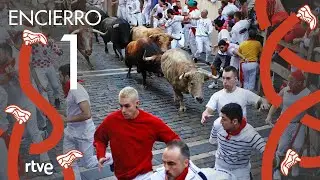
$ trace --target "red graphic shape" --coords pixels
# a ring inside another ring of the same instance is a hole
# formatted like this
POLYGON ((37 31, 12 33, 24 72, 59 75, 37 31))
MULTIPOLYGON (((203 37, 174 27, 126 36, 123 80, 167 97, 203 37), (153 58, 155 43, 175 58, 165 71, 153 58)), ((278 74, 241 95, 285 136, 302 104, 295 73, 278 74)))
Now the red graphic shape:
POLYGON ((289 63, 299 69, 303 70, 303 71, 315 74, 320 74, 320 63, 318 62, 313 62, 309 60, 306 60, 300 57, 296 54, 294 53, 290 50, 286 48, 284 50, 283 49, 279 55, 289 63))
MULTIPOLYGON (((263 155, 262 174, 262 179, 272 179, 272 163, 277 146, 279 140, 284 129, 288 126, 289 122, 301 112, 306 110, 314 105, 320 101, 320 91, 316 91, 318 92, 313 93, 308 96, 303 98, 296 103, 291 106, 280 116, 278 121, 272 130, 266 145, 265 151, 263 155)), ((271 58, 277 44, 284 36, 300 19, 293 14, 285 20, 268 38, 261 56, 260 72, 261 76, 262 85, 267 98, 273 105, 278 106, 281 104, 282 100, 276 93, 273 88, 271 78, 269 73, 270 69, 271 58)), ((308 72, 312 72, 320 75, 320 72, 315 70, 315 66, 319 66, 315 63, 311 63, 303 64, 307 61, 292 55, 293 53, 289 50, 284 50, 286 51, 281 52, 282 57, 287 61, 289 61, 293 64, 297 65, 301 70, 308 72), (289 59, 287 55, 289 51, 289 56, 291 55, 289 59)), ((267 4, 266 0, 256 3, 256 8, 257 18, 259 22, 260 27, 264 29, 270 26, 270 22, 268 18, 266 8, 265 8, 267 4)), ((320 157, 301 157, 301 161, 300 166, 309 168, 314 167, 319 167, 320 157)), ((310 116, 306 116, 301 122, 310 127, 320 127, 320 121, 314 118, 310 118, 310 116)))
POLYGON ((259 2, 255 3, 255 8, 257 19, 258 20, 260 29, 263 30, 270 26, 271 24, 268 18, 267 11, 267 0, 260 0, 259 2))
POLYGON ((27 122, 31 116, 31 113, 29 111, 23 110, 19 107, 15 105, 11 105, 9 106, 5 109, 6 114, 7 113, 8 113, 12 114, 19 123, 20 124, 27 122))
MULTIPOLYGON (((30 154, 40 154, 48 151, 56 146, 62 138, 64 125, 61 117, 57 111, 51 106, 47 100, 43 98, 33 86, 30 80, 30 71, 29 67, 31 52, 31 47, 26 45, 22 44, 20 51, 19 62, 19 77, 20 85, 23 91, 30 100, 47 116, 51 123, 53 127, 52 132, 48 138, 42 142, 35 144, 31 144, 30 149, 30 154)), ((71 167, 66 171, 64 171, 64 179, 74 179, 73 171, 71 167)), ((17 154, 20 146, 21 137, 20 137, 13 141, 13 147, 18 146, 17 154)), ((11 162, 9 166, 15 167, 19 162, 17 160, 11 162)), ((17 167, 13 171, 9 171, 14 178, 17 174, 17 167)), ((21 130, 17 130, 13 132, 22 134, 21 130)), ((13 153, 16 151, 10 152, 10 149, 8 153, 13 153)), ((18 154, 13 157, 18 157, 18 154)), ((13 150, 17 150, 14 147, 13 150)))
POLYGON ((302 160, 300 159, 298 154, 294 151, 291 149, 289 149, 286 154, 285 158, 281 164, 281 171, 283 175, 287 176, 291 167, 300 161, 302 160))
POLYGON ((15 124, 12 131, 13 132, 10 138, 10 140, 8 152, 8 157, 10 157, 10 159, 8 162, 8 179, 13 180, 19 180, 18 167, 18 162, 19 152, 22 136, 25 128, 23 124, 22 125, 15 123, 15 124))
POLYGON ((299 19, 293 14, 287 18, 269 37, 265 42, 265 46, 262 52, 260 60, 261 61, 260 68, 261 83, 266 97, 270 103, 278 107, 281 104, 282 100, 280 96, 276 93, 273 87, 272 80, 270 77, 270 71, 272 56, 275 49, 279 41, 284 37, 286 33, 290 31, 293 26, 299 22, 299 19))
POLYGON ((71 150, 65 154, 60 155, 56 157, 57 160, 61 167, 65 168, 65 169, 69 168, 76 158, 80 158, 83 157, 83 153, 77 150, 71 150))

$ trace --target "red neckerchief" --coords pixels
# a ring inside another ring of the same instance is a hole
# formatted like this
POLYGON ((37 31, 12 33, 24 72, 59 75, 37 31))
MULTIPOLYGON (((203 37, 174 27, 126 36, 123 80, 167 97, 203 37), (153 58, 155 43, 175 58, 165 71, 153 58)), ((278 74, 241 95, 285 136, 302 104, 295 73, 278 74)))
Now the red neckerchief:
POLYGON ((185 180, 186 177, 188 173, 188 168, 187 166, 184 170, 175 180, 185 180))
MULTIPOLYGON (((70 89, 70 80, 67 82, 66 83, 63 88, 64 93, 65 97, 67 97, 70 89)), ((77 82, 81 83, 85 81, 82 80, 77 80, 77 82)))
POLYGON ((228 135, 226 137, 227 140, 230 140, 231 136, 235 136, 239 134, 240 134, 241 130, 245 127, 247 123, 245 118, 243 118, 241 123, 238 129, 234 131, 226 131, 228 135))

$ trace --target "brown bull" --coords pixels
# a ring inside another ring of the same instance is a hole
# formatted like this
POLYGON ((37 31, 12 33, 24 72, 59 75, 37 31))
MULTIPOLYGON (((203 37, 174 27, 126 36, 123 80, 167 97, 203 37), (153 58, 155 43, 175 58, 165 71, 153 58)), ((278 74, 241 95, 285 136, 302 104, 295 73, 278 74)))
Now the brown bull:
MULTIPOLYGON (((89 59, 89 57, 92 53, 92 42, 93 32, 98 33, 102 35, 104 35, 107 33, 103 33, 97 30, 92 28, 89 24, 84 23, 84 25, 81 25, 81 23, 78 23, 78 25, 73 25, 68 24, 68 29, 69 33, 73 34, 77 34, 77 47, 81 54, 84 56, 90 67, 90 69, 94 69, 89 59)), ((74 18, 72 18, 71 21, 74 24, 75 24, 74 18)), ((84 18, 83 20, 82 18, 82 22, 85 22, 84 18)))
POLYGON ((203 101, 203 86, 204 82, 210 78, 216 78, 211 75, 211 73, 205 71, 197 68, 195 64, 192 60, 192 58, 186 51, 179 49, 170 49, 163 54, 161 58, 161 68, 163 73, 165 77, 172 86, 174 91, 175 95, 174 101, 178 100, 180 104, 179 111, 185 111, 186 109, 185 105, 183 101, 183 93, 190 94, 194 99, 200 103, 204 102, 203 101))
POLYGON ((157 74, 162 74, 161 69, 161 56, 163 52, 161 50, 158 45, 149 38, 142 38, 136 41, 131 41, 127 46, 125 52, 125 63, 128 68, 129 68, 128 72, 127 77, 130 78, 131 69, 133 65, 137 66, 137 72, 142 74, 143 78, 143 84, 145 88, 146 86, 146 75, 147 71, 150 72, 159 73, 157 74))
POLYGON ((181 38, 178 39, 170 35, 165 33, 164 30, 163 30, 159 28, 147 28, 143 26, 139 26, 137 27, 133 27, 131 31, 132 35, 132 40, 135 41, 141 38, 148 38, 148 37, 152 38, 161 49, 164 52, 169 49, 170 49, 171 42, 173 39, 180 40, 181 38))

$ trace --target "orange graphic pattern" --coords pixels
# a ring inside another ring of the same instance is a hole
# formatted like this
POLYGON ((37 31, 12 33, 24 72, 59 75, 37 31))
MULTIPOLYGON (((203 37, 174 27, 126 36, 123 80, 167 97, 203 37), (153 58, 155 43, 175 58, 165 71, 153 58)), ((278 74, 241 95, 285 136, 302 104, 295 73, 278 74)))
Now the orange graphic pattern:
MULTIPOLYGON (((57 145, 61 139, 63 135, 63 130, 64 126, 63 121, 59 114, 38 92, 33 86, 30 79, 30 69, 29 67, 31 51, 31 46, 27 46, 23 44, 20 50, 19 63, 19 79, 21 87, 23 91, 26 95, 48 118, 50 120, 53 127, 52 132, 49 137, 45 140, 39 143, 35 144, 31 144, 30 149, 30 154, 40 154, 49 151, 57 145)), ((10 157, 10 161, 8 163, 8 173, 9 179, 16 180, 14 179, 19 179, 18 168, 18 158, 21 141, 24 130, 24 125, 20 125, 16 123, 13 128, 13 132, 9 146, 9 150, 8 155, 10 157)), ((67 169, 63 170, 64 175, 64 179, 69 180, 74 180, 74 174, 72 168, 67 169)))
MULTIPOLYGON (((320 102, 320 92, 319 90, 301 99, 287 109, 279 118, 271 132, 263 155, 262 172, 261 176, 263 180, 272 180, 272 166, 275 152, 282 133, 289 124, 292 119, 302 112, 305 111, 314 105, 320 102)), ((281 103, 282 99, 275 91, 272 85, 272 81, 270 75, 270 68, 272 56, 277 44, 294 25, 300 22, 297 16, 293 13, 268 37, 261 56, 260 72, 261 76, 261 83, 267 99, 274 105, 278 107, 281 103)), ((288 49, 284 49, 279 55, 289 63, 302 70, 309 73, 320 74, 319 63, 310 62, 310 60, 304 60, 288 49)), ((260 28, 263 30, 270 26, 271 24, 268 18, 266 9, 267 1, 265 0, 261 0, 255 4, 256 12, 260 28)), ((303 157, 301 159, 300 166, 306 168, 313 168, 320 167, 320 157, 303 157)), ((301 122, 305 125, 316 130, 320 131, 320 121, 313 117, 306 115, 301 122)))

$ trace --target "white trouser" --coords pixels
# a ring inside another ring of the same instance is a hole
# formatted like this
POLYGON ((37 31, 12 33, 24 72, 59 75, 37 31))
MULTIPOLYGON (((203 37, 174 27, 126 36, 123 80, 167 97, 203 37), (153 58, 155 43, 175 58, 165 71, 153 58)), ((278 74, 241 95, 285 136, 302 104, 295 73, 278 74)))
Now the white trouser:
MULTIPOLYGON (((224 169, 228 171, 233 175, 235 176, 237 180, 250 180, 250 175, 251 165, 250 161, 249 163, 246 167, 234 169, 232 169, 225 167, 219 165, 219 161, 217 163, 217 160, 216 160, 214 169, 224 169)), ((220 161, 224 161, 222 160, 220 160, 220 161)))
POLYGON ((0 129, 3 131, 7 131, 9 123, 7 117, 7 112, 6 114, 5 110, 8 105, 8 95, 4 88, 0 85, 0 129))
POLYGON ((117 13, 117 17, 120 18, 125 19, 123 20, 128 20, 126 6, 124 5, 118 5, 117 13))
POLYGON ((158 24, 159 20, 157 18, 153 17, 153 28, 157 28, 158 26, 158 24))
POLYGON ((201 53, 202 53, 205 48, 206 58, 206 62, 209 62, 209 57, 211 53, 211 44, 210 44, 211 42, 209 37, 207 36, 196 36, 196 38, 197 50, 195 54, 195 58, 199 58, 201 53))
POLYGON ((139 13, 131 14, 128 15, 128 20, 130 25, 137 26, 142 26, 143 24, 142 15, 139 11, 139 13))
POLYGON ((132 180, 149 180, 149 178, 153 173, 154 172, 150 172, 143 174, 139 175, 132 180))
POLYGON ((8 178, 7 171, 8 173, 8 153, 6 145, 4 139, 0 138, 0 153, 1 151, 0 156, 0 180, 7 180, 8 178))
MULTIPOLYGON (((34 68, 35 71, 40 82, 41 86, 38 87, 40 93, 46 100, 52 104, 52 102, 50 102, 48 92, 42 90, 42 86, 43 87, 48 90, 49 84, 52 88, 53 92, 53 97, 56 99, 58 99, 60 95, 59 90, 59 84, 55 69, 53 65, 48 66, 50 67, 38 68, 34 68)), ((38 113, 39 127, 42 128, 43 128, 47 126, 47 119, 45 115, 41 112, 38 113)))
POLYGON ((172 50, 174 48, 179 48, 183 47, 185 42, 184 43, 185 39, 184 41, 184 34, 183 36, 182 32, 178 34, 173 34, 172 36, 176 38, 182 38, 179 40, 173 39, 171 42, 171 46, 172 50))
POLYGON ((191 25, 189 24, 185 24, 184 27, 184 34, 185 42, 184 47, 188 47, 190 42, 189 39, 189 34, 191 25))
MULTIPOLYGON (((285 156, 286 153, 293 138, 297 131, 299 124, 300 123, 290 123, 285 130, 282 135, 280 139, 276 154, 278 155, 276 156, 285 156)), ((298 153, 301 149, 304 143, 305 135, 305 126, 303 125, 301 125, 300 129, 293 143, 293 147, 289 147, 298 153)))
POLYGON ((230 65, 231 66, 235 67, 238 71, 239 69, 240 60, 238 56, 231 56, 230 65))
POLYGON ((189 32, 189 43, 192 55, 194 56, 196 54, 197 48, 196 38, 192 31, 192 29, 190 29, 189 32))
POLYGON ((97 158, 94 154, 94 150, 93 143, 94 139, 93 136, 95 127, 93 126, 87 129, 83 129, 83 135, 81 136, 76 133, 80 133, 82 132, 77 132, 69 131, 68 126, 67 126, 64 131, 63 148, 63 152, 66 153, 71 150, 77 150, 83 153, 83 157, 79 159, 79 162, 75 161, 72 165, 73 170, 75 174, 75 179, 77 180, 81 180, 81 174, 80 176, 79 166, 81 166, 87 168, 92 168, 97 166, 98 162, 97 158))
POLYGON ((144 4, 145 2, 142 12, 142 14, 145 20, 145 24, 150 24, 151 18, 150 20, 151 6, 151 2, 149 3, 145 1, 144 4))
POLYGON ((243 75, 243 84, 244 88, 250 90, 250 91, 254 90, 256 81, 256 77, 259 64, 256 62, 249 62, 247 63, 241 63, 242 67, 243 75))

